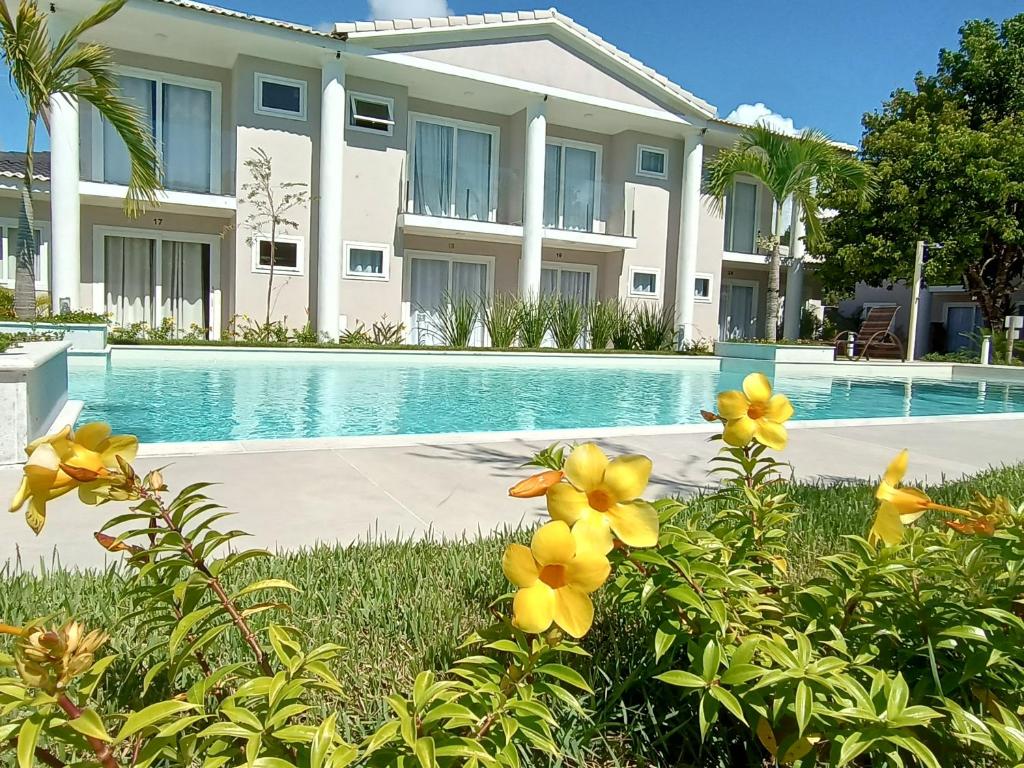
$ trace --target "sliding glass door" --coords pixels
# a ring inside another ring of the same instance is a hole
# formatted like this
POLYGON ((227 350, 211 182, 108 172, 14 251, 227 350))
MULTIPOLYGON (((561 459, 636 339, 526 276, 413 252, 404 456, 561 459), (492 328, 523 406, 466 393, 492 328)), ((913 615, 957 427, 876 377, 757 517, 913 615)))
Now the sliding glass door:
POLYGON ((719 321, 719 335, 721 340, 751 339, 756 337, 757 315, 757 283, 742 281, 723 281, 720 296, 719 321))
POLYGON ((169 318, 177 335, 210 328, 210 246, 202 243, 107 235, 104 239, 104 267, 105 311, 112 316, 115 325, 125 326, 141 322, 156 328, 169 318))
POLYGON ((544 223, 545 227, 579 231, 594 231, 599 206, 598 183, 598 150, 567 144, 548 144, 546 148, 545 166, 544 223))
MULTIPOLYGON (((168 82, 156 77, 122 75, 118 79, 123 97, 139 109, 145 124, 153 136, 158 150, 164 186, 171 190, 202 192, 219 192, 215 172, 219 131, 214 123, 219 112, 218 95, 210 88, 180 82, 168 82)), ((127 148, 110 122, 102 121, 102 181, 126 185, 130 177, 130 166, 127 148)))
POLYGON ((496 171, 493 165, 493 156, 497 147, 495 134, 485 129, 468 127, 464 124, 416 119, 415 124, 412 192, 415 214, 485 221, 494 219, 493 183, 496 171))
MULTIPOLYGON (((437 345, 443 344, 444 340, 440 328, 449 299, 469 298, 477 305, 489 295, 489 283, 488 264, 484 262, 431 256, 415 256, 409 258, 409 289, 411 342, 416 344, 437 345)), ((472 346, 483 346, 486 340, 483 326, 478 317, 471 340, 472 346)))

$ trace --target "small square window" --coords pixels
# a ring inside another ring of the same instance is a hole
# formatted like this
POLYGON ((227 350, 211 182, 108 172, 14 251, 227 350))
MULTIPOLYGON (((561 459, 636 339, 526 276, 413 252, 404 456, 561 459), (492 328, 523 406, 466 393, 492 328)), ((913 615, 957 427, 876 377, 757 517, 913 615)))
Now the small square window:
POLYGON ((390 248, 386 245, 363 243, 346 243, 346 277, 354 279, 377 280, 388 280, 388 265, 390 254, 390 248))
POLYGON ((394 126, 394 103, 392 99, 361 94, 351 94, 350 101, 350 114, 349 125, 357 130, 388 135, 392 135, 394 126))
POLYGON ((306 120, 306 82, 304 81, 257 73, 255 87, 255 113, 301 120, 306 120))
POLYGON ((655 297, 658 292, 658 280, 659 276, 656 271, 650 270, 632 269, 630 273, 630 295, 634 296, 649 297, 655 297))
POLYGON ((638 146, 637 169, 637 175, 664 179, 667 175, 667 160, 665 150, 658 148, 641 145, 638 146))
MULTIPOLYGON (((295 274, 302 274, 302 258, 301 239, 294 237, 289 237, 285 239, 278 237, 274 244, 273 253, 273 267, 275 272, 285 272, 295 274)), ((260 272, 269 272, 271 264, 271 242, 269 238, 264 236, 259 236, 254 242, 254 258, 253 271, 260 272)))
POLYGON ((695 278, 694 287, 694 297, 696 302, 709 303, 713 300, 711 294, 713 277, 709 274, 704 274, 698 273, 695 278))

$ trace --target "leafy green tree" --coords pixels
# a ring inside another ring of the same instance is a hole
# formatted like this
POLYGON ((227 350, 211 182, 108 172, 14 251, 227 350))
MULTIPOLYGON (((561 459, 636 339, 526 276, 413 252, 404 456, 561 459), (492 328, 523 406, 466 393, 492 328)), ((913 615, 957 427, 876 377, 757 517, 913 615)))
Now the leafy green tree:
POLYGON ((720 214, 726 198, 739 175, 753 177, 768 189, 773 199, 772 234, 761 238, 770 254, 767 306, 766 338, 770 341, 776 341, 780 290, 782 211, 786 199, 791 197, 803 210, 808 241, 815 244, 822 234, 818 189, 843 188, 855 199, 866 198, 871 193, 872 181, 868 169, 855 158, 835 145, 823 133, 807 130, 797 137, 784 136, 763 125, 756 125, 745 129, 733 146, 718 153, 710 164, 706 192, 720 214))
POLYGON ((128 215, 137 216, 147 204, 153 204, 160 185, 154 141, 140 111, 122 98, 112 67, 110 48, 96 43, 79 43, 82 34, 111 18, 128 0, 110 0, 53 42, 48 29, 48 14, 33 0, 20 0, 15 16, 5 3, 0 2, 0 53, 9 69, 11 79, 24 98, 28 114, 27 133, 16 256, 15 311, 18 318, 31 318, 35 316, 34 259, 33 160, 36 130, 39 120, 49 126, 51 97, 77 99, 91 104, 114 128, 127 146, 131 167, 125 210, 128 215))
POLYGON ((915 245, 918 240, 943 243, 925 266, 925 280, 934 284, 962 284, 983 311, 987 326, 999 328, 1010 309, 1011 294, 1024 285, 1024 17, 1023 13, 998 25, 991 21, 969 21, 961 28, 959 49, 940 51, 937 72, 929 77, 918 73, 913 90, 898 89, 877 112, 865 114, 862 158, 875 167, 879 193, 867 204, 841 191, 826 202, 841 213, 826 225, 821 276, 827 288, 847 291, 859 280, 875 285, 912 277, 915 245))

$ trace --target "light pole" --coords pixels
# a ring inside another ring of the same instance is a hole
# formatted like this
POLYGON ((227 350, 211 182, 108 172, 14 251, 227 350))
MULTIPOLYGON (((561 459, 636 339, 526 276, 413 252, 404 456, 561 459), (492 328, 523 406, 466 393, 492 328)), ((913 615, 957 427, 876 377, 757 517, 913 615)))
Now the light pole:
POLYGON ((923 240, 919 240, 916 244, 913 280, 911 287, 910 313, 908 324, 908 336, 906 350, 906 362, 912 362, 915 358, 917 330, 920 302, 923 268, 929 257, 929 250, 942 248, 942 244, 937 243, 927 244, 923 240))

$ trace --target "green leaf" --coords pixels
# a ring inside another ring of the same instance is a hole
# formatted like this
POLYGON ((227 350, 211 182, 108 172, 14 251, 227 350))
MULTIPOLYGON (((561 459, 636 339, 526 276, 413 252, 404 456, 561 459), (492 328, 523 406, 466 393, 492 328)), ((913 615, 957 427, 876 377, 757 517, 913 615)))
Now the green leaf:
POLYGON ((97 713, 91 708, 86 707, 82 709, 79 717, 68 721, 68 725, 74 730, 84 735, 109 743, 112 739, 107 733, 101 719, 97 713))
POLYGON ((17 740, 17 760, 19 768, 32 768, 34 761, 34 754, 41 730, 44 717, 37 712, 22 723, 17 740))
POLYGON ((266 579, 251 583, 232 596, 233 601, 242 597, 258 591, 269 589, 282 589, 297 592, 301 591, 297 587, 287 580, 275 578, 266 579))
POLYGON ((748 682, 765 674, 766 670, 751 664, 733 664, 722 675, 720 680, 723 684, 732 686, 748 682))
POLYGON ((859 732, 853 732, 847 736, 843 742, 840 750, 839 759, 837 764, 838 768, 848 764, 872 746, 874 739, 869 739, 859 732))
POLYGON ((258 757, 251 764, 252 768, 295 768, 293 763, 284 759, 275 757, 258 757))
POLYGON ((798 729, 798 735, 802 737, 810 721, 813 710, 813 693, 810 687, 802 679, 797 686, 795 698, 795 713, 798 729))
POLYGON ((901 673, 897 674, 891 685, 886 706, 886 718, 891 721, 896 719, 901 715, 905 708, 909 698, 909 689, 901 673))
POLYGON ((743 713, 741 704, 733 694, 727 690, 719 686, 713 686, 708 689, 708 693, 724 706, 732 714, 739 720, 745 724, 748 724, 743 713))
POLYGON ((656 631, 655 640, 655 647, 656 661, 660 661, 662 657, 672 646, 676 639, 676 634, 665 632, 660 628, 656 631))
POLYGON ((130 715, 115 738, 115 742, 120 742, 150 726, 184 711, 198 709, 195 705, 182 701, 171 700, 156 703, 130 715))
POLYGON ((706 739, 709 728, 717 719, 719 704, 718 700, 709 695, 702 695, 699 706, 699 724, 701 737, 702 741, 706 739))
POLYGON ((983 628, 966 625, 961 625, 946 629, 939 633, 942 636, 984 642, 989 641, 983 628))
POLYGON ((705 681, 709 683, 714 680, 717 674, 721 658, 721 650, 716 640, 712 638, 707 641, 702 653, 702 675, 705 681))
POLYGON ((673 670, 655 676, 658 680, 675 686, 689 688, 703 688, 707 685, 704 679, 692 673, 680 670, 673 670))
POLYGON ((421 768, 435 768, 436 764, 435 749, 435 744, 433 738, 429 737, 422 737, 417 739, 414 748, 414 752, 421 768))
POLYGON ((550 663, 536 667, 535 673, 556 678, 567 684, 584 691, 588 693, 594 693, 585 680, 578 672, 567 666, 560 664, 550 663))

